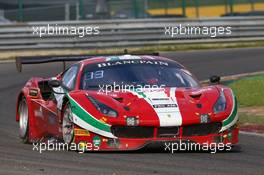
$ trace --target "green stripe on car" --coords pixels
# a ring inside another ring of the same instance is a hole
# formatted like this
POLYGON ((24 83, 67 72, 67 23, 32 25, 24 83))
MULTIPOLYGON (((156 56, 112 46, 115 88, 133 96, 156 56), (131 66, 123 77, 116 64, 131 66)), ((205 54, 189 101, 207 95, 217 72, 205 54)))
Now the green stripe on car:
POLYGON ((84 121, 88 123, 94 127, 106 132, 110 132, 111 134, 111 130, 110 128, 111 126, 95 118, 89 113, 85 110, 69 95, 66 96, 70 99, 70 101, 72 108, 72 112, 77 116, 84 121))
POLYGON ((234 125, 238 120, 238 103, 236 98, 233 94, 233 107, 231 113, 222 123, 222 127, 220 131, 221 132, 226 130, 234 125))
POLYGON ((223 122, 223 126, 225 126, 231 123, 235 118, 237 114, 237 100, 238 99, 234 98, 234 107, 232 112, 229 117, 225 120, 223 122))

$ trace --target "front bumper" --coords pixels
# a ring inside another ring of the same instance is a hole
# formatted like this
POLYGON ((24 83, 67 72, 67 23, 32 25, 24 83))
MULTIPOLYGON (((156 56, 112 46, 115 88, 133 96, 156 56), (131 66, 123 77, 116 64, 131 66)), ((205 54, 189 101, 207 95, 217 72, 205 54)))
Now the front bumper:
POLYGON ((192 142, 198 144, 217 144, 221 143, 227 145, 225 144, 229 144, 233 145, 238 143, 239 128, 237 124, 232 127, 222 132, 218 133, 205 133, 202 135, 197 135, 189 136, 183 133, 181 126, 179 129, 179 133, 174 136, 158 137, 157 132, 154 128, 154 133, 153 137, 143 138, 125 138, 119 137, 115 139, 107 138, 91 132, 82 133, 82 134, 75 133, 75 137, 74 142, 77 144, 81 144, 84 146, 90 145, 87 151, 109 151, 136 150, 140 149, 144 147, 150 143, 161 142, 177 142, 181 141, 188 142, 192 142))

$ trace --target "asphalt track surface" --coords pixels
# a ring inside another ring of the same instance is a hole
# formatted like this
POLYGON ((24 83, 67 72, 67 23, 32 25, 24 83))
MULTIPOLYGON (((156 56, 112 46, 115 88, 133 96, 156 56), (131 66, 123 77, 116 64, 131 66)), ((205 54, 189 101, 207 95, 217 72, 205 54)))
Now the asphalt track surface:
MULTIPOLYGON (((22 73, 17 73, 15 68, 14 63, 1 63, 0 66, 0 162, 0 174, 58 174, 112 174, 120 175, 135 174, 181 174, 190 175, 219 174, 223 175, 248 174, 252 175, 259 174, 263 174, 264 166, 264 137, 240 134, 240 148, 228 153, 224 152, 213 154, 206 152, 179 152, 172 154, 164 151, 164 148, 156 148, 130 152, 110 152, 90 153, 81 154, 69 151, 47 151, 41 154, 32 150, 33 146, 29 144, 22 144, 18 137, 18 125, 15 121, 15 107, 16 97, 19 91, 28 79, 33 76, 41 76, 48 77, 58 73, 61 69, 61 64, 47 64, 32 66, 25 66, 22 73)), ((257 48, 253 49, 237 49, 202 51, 181 52, 173 53, 162 53, 179 61, 189 68, 202 80, 213 74, 223 75, 227 75, 258 71, 264 70, 264 48, 257 48)))

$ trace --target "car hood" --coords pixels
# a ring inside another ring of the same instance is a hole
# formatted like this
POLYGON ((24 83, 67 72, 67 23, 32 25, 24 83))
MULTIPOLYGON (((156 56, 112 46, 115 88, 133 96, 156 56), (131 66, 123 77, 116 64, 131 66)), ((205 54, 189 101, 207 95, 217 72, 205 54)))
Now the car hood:
POLYGON ((220 89, 224 89, 224 87, 218 86, 207 86, 209 87, 193 88, 177 88, 149 89, 145 89, 141 91, 125 90, 127 91, 117 92, 101 93, 97 91, 74 91, 68 94, 71 99, 75 101, 75 108, 81 107, 84 110, 97 120, 110 125, 127 125, 126 119, 129 117, 133 117, 137 118, 139 122, 138 124, 142 126, 149 126, 164 127, 197 124, 201 123, 201 116, 207 116, 209 120, 204 122, 219 122, 227 118, 231 111, 233 102, 232 93, 227 87, 225 90, 225 94, 227 101, 227 107, 226 111, 219 114, 214 114, 213 108, 219 96, 220 89), (118 112, 118 118, 106 116, 96 109, 87 96, 90 96, 118 112))

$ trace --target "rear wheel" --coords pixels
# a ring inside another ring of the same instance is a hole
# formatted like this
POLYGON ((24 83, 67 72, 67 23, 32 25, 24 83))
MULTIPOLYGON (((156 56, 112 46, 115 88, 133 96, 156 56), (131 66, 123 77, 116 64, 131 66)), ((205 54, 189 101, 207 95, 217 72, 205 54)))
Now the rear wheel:
POLYGON ((65 106, 63 111, 63 115, 62 130, 63 137, 64 143, 65 143, 69 144, 73 142, 74 136, 74 130, 73 117, 71 107, 69 103, 69 101, 65 106))
POLYGON ((18 113, 19 115, 19 135, 22 140, 24 143, 28 143, 29 141, 29 135, 28 137, 29 131, 29 116, 28 107, 25 97, 23 97, 20 102, 19 105, 18 113))

